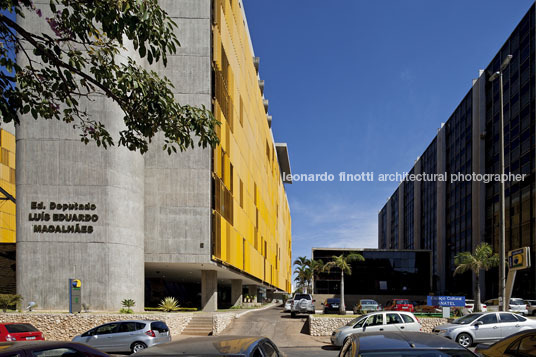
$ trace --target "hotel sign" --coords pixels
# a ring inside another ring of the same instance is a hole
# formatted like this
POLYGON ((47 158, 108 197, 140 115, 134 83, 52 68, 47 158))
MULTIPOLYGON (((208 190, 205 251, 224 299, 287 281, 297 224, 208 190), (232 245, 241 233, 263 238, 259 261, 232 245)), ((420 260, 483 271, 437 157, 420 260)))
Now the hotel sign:
POLYGON ((32 223, 32 231, 35 233, 58 233, 91 234, 94 230, 93 224, 98 221, 99 217, 95 212, 97 207, 94 203, 66 203, 50 202, 48 203, 32 201, 30 207, 30 212, 27 220, 32 223))

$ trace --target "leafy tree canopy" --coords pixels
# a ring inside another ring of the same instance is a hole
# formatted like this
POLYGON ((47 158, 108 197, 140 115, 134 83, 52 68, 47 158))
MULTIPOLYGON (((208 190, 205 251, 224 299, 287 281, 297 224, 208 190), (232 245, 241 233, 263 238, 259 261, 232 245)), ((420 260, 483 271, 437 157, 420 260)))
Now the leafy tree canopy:
POLYGON ((164 149, 170 153, 193 147, 196 140, 200 146, 214 145, 219 141, 214 128, 218 123, 208 109, 178 104, 174 99, 172 83, 166 78, 160 78, 156 72, 144 69, 132 58, 125 55, 127 45, 133 47, 136 53, 150 64, 160 61, 166 66, 168 55, 175 53, 180 43, 175 35, 176 25, 159 6, 156 0, 50 0, 50 4, 35 4, 30 0, 0 0, 0 64, 5 70, 0 73, 0 111, 3 121, 19 123, 19 115, 29 113, 36 119, 57 119, 73 125, 74 129, 79 131, 83 143, 94 141, 100 146, 120 145, 134 151, 146 152, 151 139, 160 131, 165 135, 164 149), (91 100, 96 95, 103 95, 112 99, 123 111, 125 128, 117 133, 118 140, 114 140, 102 122, 92 117, 81 103, 83 99, 91 100), (35 18, 42 22, 47 31, 38 33, 27 28, 13 20, 15 14, 23 17, 33 13, 35 18), (14 53, 25 59, 26 65, 17 64, 14 53))

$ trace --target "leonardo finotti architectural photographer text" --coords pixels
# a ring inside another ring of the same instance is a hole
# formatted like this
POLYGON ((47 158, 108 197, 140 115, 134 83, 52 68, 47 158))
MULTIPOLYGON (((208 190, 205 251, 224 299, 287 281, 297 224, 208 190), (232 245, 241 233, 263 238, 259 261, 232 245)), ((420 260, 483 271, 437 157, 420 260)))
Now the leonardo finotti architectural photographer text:
POLYGON ((511 173, 499 174, 456 173, 429 173, 409 174, 408 172, 398 173, 381 173, 377 175, 373 172, 350 173, 342 172, 336 174, 325 172, 324 173, 306 174, 283 174, 285 180, 295 182, 331 182, 335 181, 344 182, 400 182, 404 181, 439 182, 472 182, 472 181, 485 183, 496 182, 517 182, 524 181, 528 174, 515 174, 511 173))

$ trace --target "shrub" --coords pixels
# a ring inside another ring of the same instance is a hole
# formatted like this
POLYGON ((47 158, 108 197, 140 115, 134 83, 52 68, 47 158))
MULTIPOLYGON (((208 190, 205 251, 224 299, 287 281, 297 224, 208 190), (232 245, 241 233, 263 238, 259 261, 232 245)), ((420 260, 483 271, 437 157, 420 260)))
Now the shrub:
POLYGON ((123 308, 120 309, 120 313, 124 313, 131 314, 133 313, 132 307, 135 306, 135 301, 132 299, 124 299, 123 301, 122 299, 122 304, 123 308))
POLYGON ((164 311, 167 312, 178 311, 179 309, 179 304, 177 300, 173 297, 167 297, 160 301, 159 307, 164 311))
POLYGON ((4 311, 2 312, 7 312, 7 309, 11 307, 14 308, 22 301, 22 296, 17 294, 0 294, 0 308, 4 311))

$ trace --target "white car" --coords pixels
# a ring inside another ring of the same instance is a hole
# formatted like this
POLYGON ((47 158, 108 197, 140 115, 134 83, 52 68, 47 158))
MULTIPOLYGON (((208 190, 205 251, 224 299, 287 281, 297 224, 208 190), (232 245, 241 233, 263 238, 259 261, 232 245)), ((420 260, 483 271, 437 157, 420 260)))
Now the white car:
POLYGON ((528 310, 528 314, 534 316, 536 316, 536 300, 525 300, 526 305, 527 303, 528 310))
MULTIPOLYGON (((464 313, 465 314, 469 314, 474 312, 475 300, 470 299, 466 299, 465 302, 465 308, 463 309, 464 313)), ((487 312, 487 305, 483 303, 481 303, 482 312, 487 312)))
POLYGON ((476 343, 487 343, 494 342, 521 331, 536 328, 536 321, 528 319, 518 314, 509 312, 477 312, 462 317, 450 323, 437 326, 433 329, 433 333, 453 340, 457 342, 462 346, 467 348, 476 343))
POLYGON ((284 305, 284 312, 289 312, 291 311, 291 307, 292 305, 293 299, 287 299, 284 305))
POLYGON ((379 312, 374 312, 358 317, 350 322, 346 325, 335 330, 332 334, 331 339, 331 343, 336 346, 343 346, 347 340, 352 334, 370 332, 395 331, 421 331, 422 326, 416 317, 412 313, 403 311, 383 311, 379 312))
MULTIPOLYGON (((508 312, 510 312, 519 313, 524 315, 528 315, 528 308, 526 304, 523 299, 517 298, 511 298, 510 301, 508 312)), ((499 311, 499 300, 497 299, 491 299, 486 301, 487 306, 489 311, 499 311)))

